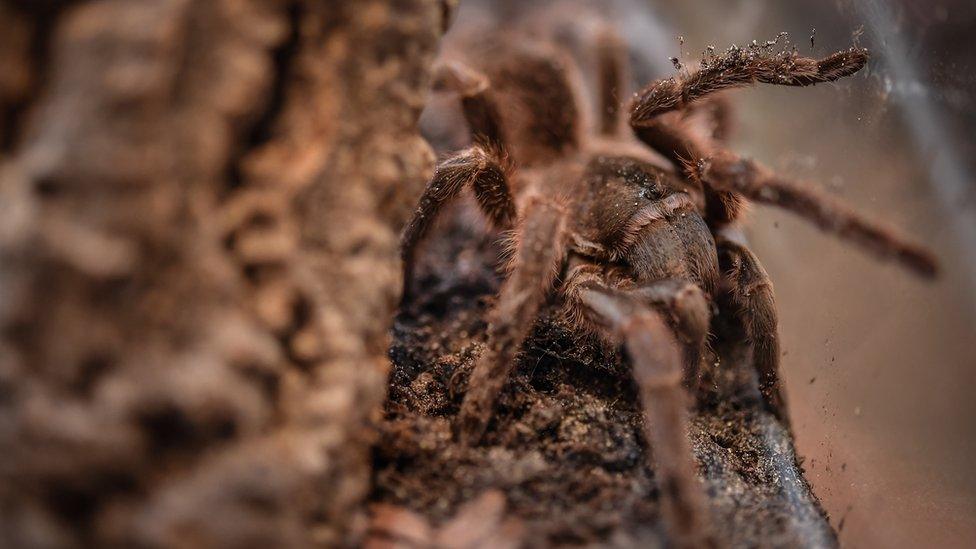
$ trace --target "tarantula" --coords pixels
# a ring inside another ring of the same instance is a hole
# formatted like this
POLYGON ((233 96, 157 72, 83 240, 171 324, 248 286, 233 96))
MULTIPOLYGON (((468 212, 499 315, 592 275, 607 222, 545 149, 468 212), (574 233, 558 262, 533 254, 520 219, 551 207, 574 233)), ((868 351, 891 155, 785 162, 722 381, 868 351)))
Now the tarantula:
POLYGON ((787 409, 778 377, 780 355, 772 283, 755 255, 737 237, 733 226, 747 200, 780 206, 882 258, 892 258, 922 276, 934 276, 937 267, 930 253, 819 191, 779 176, 752 160, 741 158, 722 147, 725 105, 711 94, 757 82, 788 86, 807 86, 853 75, 865 65, 869 53, 856 47, 816 60, 776 49, 775 41, 704 57, 700 69, 648 84, 624 109, 616 97, 625 97, 626 49, 609 30, 597 40, 600 111, 590 132, 573 72, 579 69, 553 45, 514 34, 477 41, 467 57, 479 62, 446 61, 435 69, 434 89, 456 92, 476 144, 441 161, 402 237, 404 295, 409 297, 417 247, 428 233, 439 211, 469 186, 488 221, 512 234, 508 273, 490 315, 486 347, 473 368, 458 418, 458 434, 463 443, 476 444, 487 428, 496 399, 512 369, 516 355, 543 306, 552 299, 576 328, 600 335, 607 343, 621 346, 630 361, 644 411, 646 436, 654 455, 665 524, 679 546, 707 543, 703 496, 696 485, 687 427, 687 407, 697 385, 699 363, 714 314, 735 315, 746 329, 764 405, 788 426, 787 409), (735 306, 717 311, 718 300, 735 306))

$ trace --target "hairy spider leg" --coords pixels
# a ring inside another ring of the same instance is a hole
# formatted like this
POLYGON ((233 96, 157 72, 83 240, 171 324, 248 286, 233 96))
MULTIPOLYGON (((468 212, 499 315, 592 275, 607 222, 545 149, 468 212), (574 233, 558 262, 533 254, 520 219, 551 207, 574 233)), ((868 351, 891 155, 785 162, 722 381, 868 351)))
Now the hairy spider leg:
POLYGON ((517 212, 510 185, 515 170, 511 162, 502 136, 501 121, 494 103, 487 93, 490 83, 486 77, 461 63, 441 63, 434 69, 434 89, 456 91, 460 96, 464 113, 477 145, 448 157, 438 165, 401 237, 401 254, 403 262, 403 284, 402 301, 410 298, 415 264, 417 246, 424 240, 442 208, 455 199, 466 186, 472 186, 478 205, 495 228, 509 229, 516 220, 517 212))
POLYGON ((788 86, 806 86, 832 81, 857 73, 866 63, 869 57, 866 50, 853 48, 846 51, 838 52, 820 60, 802 57, 791 52, 774 53, 761 49, 741 49, 732 47, 724 54, 706 62, 701 69, 673 78, 663 79, 652 83, 639 92, 631 107, 630 125, 639 127, 645 122, 667 112, 682 109, 696 100, 719 91, 753 84, 757 82, 788 86))
MULTIPOLYGON (((856 49, 836 53, 820 60, 801 57, 791 53, 772 54, 765 51, 733 48, 724 54, 708 61, 704 67, 681 77, 659 80, 650 84, 638 93, 630 108, 630 123, 638 137, 652 148, 662 153, 679 167, 685 163, 703 158, 708 147, 696 143, 675 117, 665 120, 659 118, 662 114, 686 108, 713 93, 758 82, 790 86, 805 86, 831 81, 854 74, 864 66, 868 58, 866 50, 856 49)), ((710 223, 718 225, 734 221, 741 212, 741 201, 731 192, 713 189, 705 182, 706 218, 710 223)), ((719 116, 719 135, 727 134, 728 124, 719 116)))
POLYGON ((727 151, 720 151, 710 157, 701 160, 690 169, 712 188, 735 193, 754 201, 784 208, 811 222, 823 231, 855 244, 881 259, 891 259, 920 276, 931 278, 937 274, 937 262, 933 255, 924 247, 900 235, 897 230, 878 221, 870 220, 840 200, 809 185, 790 180, 778 175, 754 161, 740 158, 736 155, 727 151))
POLYGON ((553 286, 560 267, 565 258, 567 212, 564 205, 551 199, 533 196, 528 199, 516 233, 517 239, 509 276, 503 284, 496 304, 488 316, 489 323, 487 347, 476 361, 459 414, 460 439, 467 444, 474 444, 480 441, 490 420, 497 397, 508 378, 515 362, 515 357, 553 286))
MULTIPOLYGON (((821 60, 800 57, 792 53, 773 54, 769 51, 732 48, 724 54, 706 61, 701 69, 679 77, 659 80, 651 83, 638 93, 630 108, 630 124, 638 138, 673 162, 680 169, 706 156, 710 148, 709 143, 697 143, 679 116, 662 117, 661 115, 688 107, 713 93, 758 82, 792 86, 802 86, 831 81, 857 72, 867 62, 867 51, 854 49, 836 53, 821 60)), ((714 228, 733 222, 741 213, 743 204, 740 198, 733 193, 712 188, 707 182, 695 181, 702 184, 706 207, 705 218, 714 228)))
POLYGON ((864 66, 868 58, 867 51, 853 48, 819 60, 801 57, 792 53, 773 54, 761 49, 733 49, 712 60, 702 69, 680 77, 657 81, 645 87, 632 104, 630 123, 638 138, 679 166, 687 176, 701 185, 705 195, 707 220, 715 229, 732 222, 740 215, 742 197, 782 207, 814 223, 822 230, 854 243, 882 258, 893 258, 917 274, 930 277, 936 273, 936 262, 928 251, 889 228, 866 218, 842 202, 812 188, 776 175, 754 161, 742 159, 704 138, 695 136, 673 117, 660 117, 664 113, 686 108, 696 100, 715 92, 758 82, 791 86, 804 86, 831 81, 854 74, 864 66))
POLYGON ((789 413, 784 392, 780 379, 780 348, 778 334, 778 319, 772 282, 756 256, 745 247, 724 238, 718 238, 717 243, 720 266, 723 273, 723 288, 736 310, 731 311, 742 323, 751 346, 753 355, 752 360, 758 375, 758 386, 767 409, 786 425, 790 426, 789 413))
POLYGON ((439 91, 454 91, 460 96, 462 109, 470 130, 474 137, 474 141, 498 150, 500 156, 508 156, 502 130, 502 122, 496 103, 489 93, 490 82, 488 77, 465 64, 458 61, 448 61, 437 64, 433 70, 433 89, 439 91))
MULTIPOLYGON (((666 316, 646 303, 646 297, 661 297, 663 302, 681 302, 680 297, 666 295, 683 286, 666 280, 643 290, 631 291, 614 289, 601 282, 587 280, 569 293, 579 299, 575 306, 582 308, 594 327, 611 341, 623 346, 630 360, 644 410, 646 436, 656 465, 655 472, 661 496, 662 514, 671 540, 679 547, 714 547, 702 490, 698 485, 688 433, 688 393, 683 386, 684 366, 679 342, 665 320, 666 316)), ((698 349, 703 345, 704 331, 695 328, 698 349)), ((708 309, 704 298, 696 305, 708 309)))
POLYGON ((477 145, 452 156, 440 163, 422 195, 416 210, 406 226, 401 238, 401 255, 403 263, 403 301, 407 300, 411 294, 417 247, 428 234, 438 214, 446 204, 456 198, 465 186, 473 186, 478 203, 490 221, 498 227, 509 227, 517 217, 514 201, 509 191, 509 184, 511 169, 504 159, 499 157, 497 150, 477 145))
POLYGON ((705 293, 699 286, 687 281, 672 279, 665 279, 630 290, 631 295, 642 303, 650 306, 665 316, 684 348, 684 385, 691 391, 697 391, 699 379, 700 362, 704 349, 706 337, 709 331, 711 316, 710 305, 705 293))

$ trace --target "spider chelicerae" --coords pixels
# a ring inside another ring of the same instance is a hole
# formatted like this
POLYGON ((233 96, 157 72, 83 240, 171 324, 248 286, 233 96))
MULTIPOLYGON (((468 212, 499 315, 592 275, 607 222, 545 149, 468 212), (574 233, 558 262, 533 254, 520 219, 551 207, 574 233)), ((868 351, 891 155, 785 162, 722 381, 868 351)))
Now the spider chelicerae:
POLYGON ((507 276, 490 313, 486 348, 476 361, 458 417, 457 432, 462 442, 476 445, 486 430, 497 397, 510 374, 518 351, 544 305, 552 301, 575 329, 600 335, 610 345, 620 345, 628 356, 644 410, 646 436, 654 455, 664 519, 672 539, 680 546, 710 545, 702 495, 697 487, 687 431, 687 406, 696 396, 699 366, 711 324, 730 314, 746 329, 761 395, 768 410, 788 426, 786 403, 778 377, 780 354, 772 282, 756 257, 744 244, 735 225, 747 200, 783 207, 833 234, 928 278, 936 274, 936 260, 924 249, 813 187, 780 176, 756 162, 726 150, 727 104, 716 92, 757 83, 804 87, 856 74, 868 61, 867 51, 856 47, 818 59, 802 57, 776 40, 703 56, 699 69, 648 84, 625 107, 616 98, 625 97, 626 49, 612 30, 604 29, 592 45, 598 56, 599 111, 589 124, 577 85, 579 68, 555 45, 512 32, 474 37, 463 58, 444 62, 435 69, 434 89, 458 93, 475 144, 441 161, 403 235, 404 297, 409 300, 417 250, 441 209, 469 186, 488 221, 510 234, 507 276))

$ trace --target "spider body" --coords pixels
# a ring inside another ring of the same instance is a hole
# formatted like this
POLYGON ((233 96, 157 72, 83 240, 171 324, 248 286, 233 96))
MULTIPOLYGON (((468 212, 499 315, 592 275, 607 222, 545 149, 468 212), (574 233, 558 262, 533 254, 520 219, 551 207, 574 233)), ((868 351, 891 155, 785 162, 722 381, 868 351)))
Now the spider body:
POLYGON ((509 161, 518 166, 518 176, 508 180, 513 201, 523 201, 528 197, 544 197, 567 208, 566 229, 569 255, 599 263, 614 264, 620 273, 642 284, 664 279, 680 279, 695 283, 711 294, 718 277, 717 254, 711 233, 698 210, 703 198, 677 176, 664 158, 642 145, 630 133, 614 131, 588 132, 586 115, 582 111, 575 68, 562 50, 515 33, 509 36, 479 37, 466 58, 481 59, 478 76, 466 65, 441 66, 438 86, 461 90, 467 115, 475 132, 488 148, 505 142, 501 163, 509 161), (490 101, 490 107, 477 106, 490 101))
POLYGON ((690 194, 671 173, 649 161, 638 157, 596 153, 590 159, 583 173, 572 218, 572 252, 592 262, 615 267, 625 276, 638 285, 669 279, 685 281, 695 284, 710 295, 714 290, 718 276, 717 254, 714 239, 690 194))
POLYGON ((621 42, 606 28, 592 42, 599 61, 599 110, 590 122, 581 99, 579 69, 558 47, 513 32, 473 38, 464 61, 444 61, 435 72, 434 89, 458 93, 475 145, 441 161, 403 235, 404 297, 409 297, 417 245, 426 237, 439 210, 469 186, 488 221, 512 234, 507 277, 490 314, 486 348, 474 365, 458 418, 457 433, 465 443, 476 444, 488 428, 494 402, 510 374, 517 352, 544 304, 551 301, 577 329, 600 335, 609 344, 622 346, 630 362, 645 413, 646 436, 654 458, 665 525, 676 545, 709 545, 707 511, 696 479, 687 434, 687 406, 695 401, 699 363, 714 315, 734 317, 749 337, 759 390, 769 410, 788 425, 787 411, 778 379, 779 352, 772 284, 758 260, 734 235, 742 201, 750 199, 783 207, 883 258, 893 258, 922 275, 934 275, 935 265, 929 253, 818 191, 778 176, 753 161, 740 158, 724 149, 724 104, 711 97, 713 92, 758 82, 799 86, 831 81, 857 72, 867 60, 866 52, 855 48, 814 61, 790 51, 774 51, 769 43, 746 50, 734 48, 703 61, 699 70, 649 84, 624 108, 617 99, 624 96, 626 67, 621 42))

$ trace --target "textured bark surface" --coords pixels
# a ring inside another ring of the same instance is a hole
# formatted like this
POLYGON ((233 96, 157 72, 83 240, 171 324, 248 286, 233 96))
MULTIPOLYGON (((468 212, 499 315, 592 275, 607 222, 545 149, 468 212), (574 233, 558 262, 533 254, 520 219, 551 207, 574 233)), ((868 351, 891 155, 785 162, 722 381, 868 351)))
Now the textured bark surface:
POLYGON ((369 471, 370 415, 382 398, 386 373, 387 323, 399 287, 395 235, 431 167, 432 155, 415 128, 425 97, 429 64, 445 22, 442 2, 431 0, 172 0, 10 1, 0 2, 0 280, 0 545, 14 547, 135 545, 144 546, 277 546, 352 543, 361 535, 369 471))

